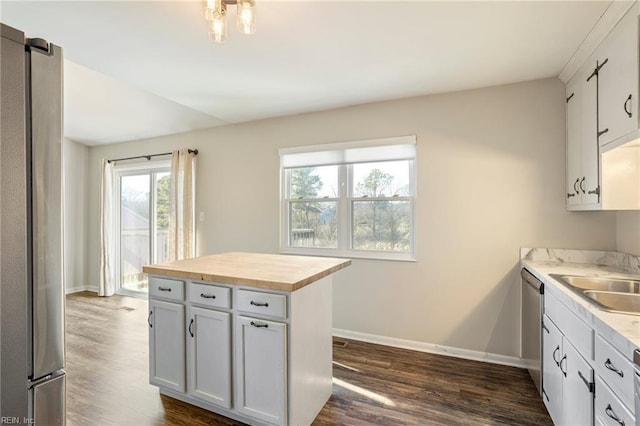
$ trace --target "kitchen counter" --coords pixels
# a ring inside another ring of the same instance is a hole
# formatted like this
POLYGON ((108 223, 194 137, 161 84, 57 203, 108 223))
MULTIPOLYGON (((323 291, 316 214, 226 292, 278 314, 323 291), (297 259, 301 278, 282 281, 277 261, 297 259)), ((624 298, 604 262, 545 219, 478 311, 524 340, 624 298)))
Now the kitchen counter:
POLYGON ((149 274, 212 282, 220 282, 266 289, 293 292, 306 286, 350 265, 352 260, 345 259, 249 253, 239 252, 226 253, 182 260, 163 264, 144 266, 142 271, 149 274))
POLYGON ((640 280, 640 257, 612 252, 544 249, 522 249, 521 266, 527 269, 545 284, 545 292, 551 293, 585 322, 593 327, 595 331, 604 337, 629 359, 633 361, 633 353, 635 349, 640 349, 640 316, 626 314, 612 313, 599 309, 593 304, 582 298, 550 276, 552 274, 626 278, 640 280))
POLYGON ((351 260, 341 259, 236 252, 214 255, 143 267, 143 271, 149 274, 149 380, 163 394, 247 424, 292 425, 310 425, 332 394, 332 274, 350 265, 351 260))

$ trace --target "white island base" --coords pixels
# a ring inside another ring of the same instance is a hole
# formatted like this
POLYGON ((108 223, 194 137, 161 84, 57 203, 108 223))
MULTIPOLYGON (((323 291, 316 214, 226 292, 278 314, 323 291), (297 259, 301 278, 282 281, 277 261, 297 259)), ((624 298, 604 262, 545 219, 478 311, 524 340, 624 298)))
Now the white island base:
POLYGON ((158 386, 161 393, 230 418, 252 425, 310 425, 332 394, 332 277, 327 276, 293 291, 272 290, 268 288, 197 280, 176 276, 150 274, 149 327, 150 383, 158 386))

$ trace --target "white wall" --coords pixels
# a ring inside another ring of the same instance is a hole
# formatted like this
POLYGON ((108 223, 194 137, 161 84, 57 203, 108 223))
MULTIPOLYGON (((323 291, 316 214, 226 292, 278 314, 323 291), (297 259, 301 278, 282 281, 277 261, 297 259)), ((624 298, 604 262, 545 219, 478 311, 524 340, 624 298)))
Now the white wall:
POLYGON ((621 211, 617 213, 617 251, 636 255, 640 256, 640 212, 634 211, 621 211))
POLYGON ((67 293, 88 289, 87 272, 87 219, 86 209, 89 186, 87 180, 89 152, 89 147, 64 138, 63 143, 64 214, 64 231, 63 235, 64 255, 64 267, 65 289, 67 293))
POLYGON ((233 251, 278 252, 279 178, 278 148, 415 134, 418 142, 417 262, 413 263, 355 260, 351 267, 336 274, 334 282, 334 327, 354 331, 509 356, 519 356, 519 306, 518 251, 520 247, 551 247, 616 250, 616 214, 603 212, 567 213, 564 198, 565 142, 564 85, 555 78, 498 87, 379 103, 215 128, 202 131, 90 149, 89 246, 89 281, 98 288, 98 167, 100 159, 160 152, 182 147, 199 148, 197 180, 197 211, 206 212, 206 221, 197 223, 198 255, 233 251))

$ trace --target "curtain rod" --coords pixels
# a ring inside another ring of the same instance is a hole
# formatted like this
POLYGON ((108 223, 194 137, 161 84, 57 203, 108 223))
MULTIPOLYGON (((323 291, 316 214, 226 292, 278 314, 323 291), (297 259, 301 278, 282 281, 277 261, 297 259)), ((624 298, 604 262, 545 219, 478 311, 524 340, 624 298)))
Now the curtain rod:
MULTIPOLYGON (((167 152, 169 153, 164 153, 145 155, 136 156, 124 158, 113 159, 107 160, 108 163, 127 160, 137 159, 141 158, 145 158, 150 161, 151 157, 161 156, 172 155, 172 152, 167 152)), ((188 153, 193 153, 194 155, 198 155, 198 149, 193 150, 189 148, 188 153)))

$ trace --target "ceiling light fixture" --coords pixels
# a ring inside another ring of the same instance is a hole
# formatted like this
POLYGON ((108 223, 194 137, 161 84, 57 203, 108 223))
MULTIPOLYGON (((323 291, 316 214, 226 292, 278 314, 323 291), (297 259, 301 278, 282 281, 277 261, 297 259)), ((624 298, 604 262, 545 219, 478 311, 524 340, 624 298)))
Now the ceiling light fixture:
POLYGON ((209 25, 208 35, 210 40, 216 43, 225 43, 227 36, 227 25, 226 21, 227 5, 235 4, 237 7, 237 13, 236 24, 240 32, 244 34, 251 34, 255 33, 256 27, 256 15, 255 0, 204 0, 204 16, 209 25))

